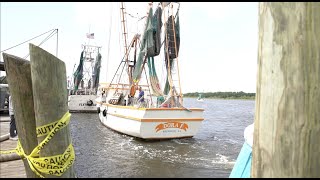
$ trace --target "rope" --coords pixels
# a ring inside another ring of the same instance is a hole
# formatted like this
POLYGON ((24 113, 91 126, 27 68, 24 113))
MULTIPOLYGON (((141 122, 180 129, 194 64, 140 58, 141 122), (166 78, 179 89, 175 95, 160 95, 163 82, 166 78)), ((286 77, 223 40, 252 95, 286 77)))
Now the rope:
MULTIPOLYGON (((49 34, 50 35, 46 37, 38 46, 40 46, 49 39, 57 32, 55 32, 56 30, 55 28, 55 31, 53 31, 49 34)), ((23 58, 26 59, 30 54, 29 53, 23 58)))
POLYGON ((109 86, 107 88, 108 91, 109 89, 110 88, 113 81, 118 71, 121 66, 121 64, 125 61, 123 61, 125 57, 126 56, 124 56, 121 61, 112 79, 110 82, 109 86))
MULTIPOLYGON (((172 23, 174 38, 174 42, 175 50, 176 60, 178 73, 179 87, 179 91, 180 89, 179 95, 182 97, 182 93, 180 79, 179 65, 178 60, 179 59, 178 56, 178 51, 177 44, 176 39, 177 41, 176 37, 175 20, 173 16, 172 17, 172 23)), ((178 9, 176 13, 176 18, 180 18, 178 16, 179 9, 180 7, 180 3, 178 9)), ((180 100, 180 104, 182 104, 182 99, 181 97, 180 100)), ((179 24, 179 19, 177 19, 177 20, 179 24)), ((178 30, 180 31, 180 26, 178 30)), ((171 11, 173 11, 172 9, 171 7, 171 11)), ((180 43, 180 40, 179 41, 180 43)))
MULTIPOLYGON (((145 66, 143 69, 145 73, 147 83, 149 91, 150 97, 152 96, 152 95, 149 84, 146 71, 145 68, 145 66)), ((151 102, 151 107, 153 105, 153 101, 152 98, 150 98, 151 102)), ((150 83, 153 83, 151 81, 151 77, 149 77, 150 79, 150 83)), ((142 98, 142 97, 141 96, 141 98, 142 98)))
MULTIPOLYGON (((125 61, 124 60, 126 56, 127 55, 124 55, 115 73, 107 89, 109 89, 114 79, 117 74, 118 71, 121 66, 122 63, 125 62, 125 63, 123 69, 125 67, 126 63, 126 61, 125 61)), ((120 81, 123 70, 122 71, 120 75, 118 83, 121 82, 120 81)), ((129 48, 128 53, 129 54, 131 50, 131 48, 129 48)), ((117 83, 116 89, 118 86, 118 85, 117 83)))
MULTIPOLYGON (((119 77, 116 88, 118 88, 122 74, 126 66, 127 61, 123 61, 125 62, 123 66, 122 70, 119 77)), ((117 90, 116 91, 117 93, 117 90)))
POLYGON ((30 41, 43 35, 51 31, 53 31, 57 29, 53 29, 51 30, 46 32, 35 37, 23 42, 19 44, 9 48, 1 51, 2 52, 4 52, 11 49, 23 44, 30 41))

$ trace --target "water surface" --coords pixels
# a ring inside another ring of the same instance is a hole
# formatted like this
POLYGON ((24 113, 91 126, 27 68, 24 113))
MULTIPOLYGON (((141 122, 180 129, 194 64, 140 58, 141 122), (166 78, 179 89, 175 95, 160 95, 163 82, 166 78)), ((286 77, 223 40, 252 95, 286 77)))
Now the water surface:
POLYGON ((189 108, 194 107, 204 108, 204 120, 198 132, 193 138, 152 141, 147 141, 117 133, 101 124, 97 113, 73 113, 71 117, 71 129, 72 141, 75 148, 76 156, 76 160, 74 165, 77 177, 84 178, 120 177, 127 178, 146 178, 150 177, 171 178, 208 178, 229 177, 234 164, 244 142, 243 133, 245 127, 253 123, 255 100, 227 100, 207 99, 203 102, 199 102, 192 98, 185 98, 184 105, 189 108))

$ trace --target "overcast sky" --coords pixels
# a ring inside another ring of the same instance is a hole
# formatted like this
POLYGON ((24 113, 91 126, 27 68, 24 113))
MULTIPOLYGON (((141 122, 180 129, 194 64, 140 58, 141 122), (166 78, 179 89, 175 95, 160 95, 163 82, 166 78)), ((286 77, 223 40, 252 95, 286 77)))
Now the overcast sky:
MULTIPOLYGON (((179 62, 182 93, 193 92, 239 91, 250 92, 256 92, 257 57, 258 49, 258 2, 182 2, 180 8, 180 22, 181 42, 179 54, 179 62)), ((95 39, 90 42, 95 45, 102 46, 102 61, 101 82, 109 81, 119 63, 122 56, 120 50, 123 44, 117 37, 121 36, 120 21, 120 2, 96 2, 92 3, 66 2, 6 2, 1 2, 1 36, 0 47, 1 51, 48 31, 52 29, 58 29, 58 51, 57 50, 57 35, 53 36, 40 47, 55 55, 58 52, 58 58, 66 63, 67 73, 70 77, 75 66, 79 61, 81 50, 81 45, 89 42, 85 34, 90 32, 95 34, 95 39), (110 70, 106 71, 107 63, 110 70), (108 37, 111 29, 111 38, 108 37), (110 48, 107 47, 110 39, 110 48)), ((126 9, 129 14, 139 17, 146 15, 147 2, 142 2, 125 4, 126 9)), ((28 43, 5 52, 21 57, 28 56, 28 43)), ((136 22, 138 18, 127 16, 129 33, 136 31, 138 27, 143 27, 143 21, 136 22)), ((40 44, 50 33, 48 33, 30 42, 36 45, 40 44)))

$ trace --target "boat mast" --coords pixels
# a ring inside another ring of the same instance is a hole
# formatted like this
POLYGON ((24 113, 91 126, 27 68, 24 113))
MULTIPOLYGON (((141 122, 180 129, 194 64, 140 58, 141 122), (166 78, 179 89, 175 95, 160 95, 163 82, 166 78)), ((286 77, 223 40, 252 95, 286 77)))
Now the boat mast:
POLYGON ((121 8, 122 21, 121 19, 123 30, 124 43, 125 55, 125 61, 127 65, 127 74, 128 72, 129 79, 130 85, 132 81, 132 79, 129 69, 128 54, 127 39, 126 24, 125 25, 126 20, 125 16, 126 12, 124 11, 125 7, 124 9, 124 4, 125 3, 121 2, 121 6, 120 10, 121 8))

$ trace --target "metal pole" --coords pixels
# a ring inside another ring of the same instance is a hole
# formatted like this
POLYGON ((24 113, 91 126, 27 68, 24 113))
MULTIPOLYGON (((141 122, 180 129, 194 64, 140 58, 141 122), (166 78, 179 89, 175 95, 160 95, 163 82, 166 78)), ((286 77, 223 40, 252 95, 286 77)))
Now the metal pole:
POLYGON ((57 33, 57 37, 56 50, 56 57, 58 57, 58 29, 56 29, 57 33))

